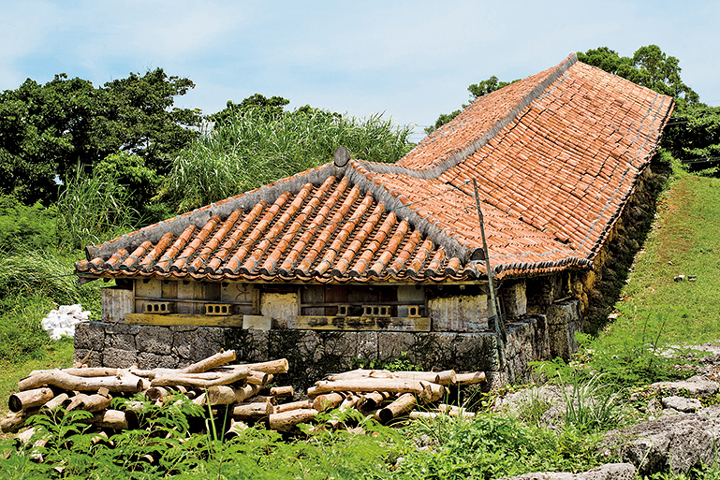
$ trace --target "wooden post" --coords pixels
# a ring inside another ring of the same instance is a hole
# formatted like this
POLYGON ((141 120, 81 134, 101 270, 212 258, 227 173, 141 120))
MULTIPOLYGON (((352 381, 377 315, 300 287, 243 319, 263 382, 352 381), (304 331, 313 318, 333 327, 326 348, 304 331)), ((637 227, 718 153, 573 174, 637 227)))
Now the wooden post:
POLYGON ((483 217, 480 205, 476 179, 473 179, 474 190, 483 246, 485 259, 485 263, 487 274, 491 299, 490 306, 490 313, 494 320, 496 332, 498 335, 498 349, 500 366, 504 364, 503 345, 506 340, 505 329, 503 321, 498 314, 497 301, 493 278, 493 270, 490 261, 490 256, 485 234, 483 217))

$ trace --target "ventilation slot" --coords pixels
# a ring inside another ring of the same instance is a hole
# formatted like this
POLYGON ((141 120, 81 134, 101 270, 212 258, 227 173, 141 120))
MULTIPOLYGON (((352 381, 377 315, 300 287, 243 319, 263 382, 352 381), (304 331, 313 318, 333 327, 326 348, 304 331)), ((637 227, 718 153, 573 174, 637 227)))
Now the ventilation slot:
POLYGON ((232 314, 232 304, 205 304, 205 315, 223 316, 227 316, 232 314))
POLYGON ((369 305, 363 305, 363 317, 391 317, 391 306, 369 305))
POLYGON ((150 302, 145 304, 145 313, 154 314, 166 314, 174 312, 174 302, 150 302))

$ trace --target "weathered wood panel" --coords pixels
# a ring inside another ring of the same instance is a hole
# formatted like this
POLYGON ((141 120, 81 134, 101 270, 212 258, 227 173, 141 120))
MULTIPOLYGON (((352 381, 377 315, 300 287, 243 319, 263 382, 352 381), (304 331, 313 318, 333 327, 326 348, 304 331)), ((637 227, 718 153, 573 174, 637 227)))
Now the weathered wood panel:
POLYGON ((212 326, 235 327, 242 327, 243 323, 243 316, 236 315, 230 316, 215 316, 176 314, 160 315, 136 313, 127 313, 125 319, 126 324, 145 325, 174 326, 190 325, 193 326, 212 326))
POLYGON ((297 293, 269 293, 263 292, 261 299, 261 315, 272 317, 274 328, 296 328, 299 310, 298 297, 297 293))
POLYGON ((463 296, 457 296, 443 297, 432 299, 428 302, 428 307, 433 326, 433 331, 475 332, 488 331, 488 295, 465 295, 463 296))
POLYGON ((101 289, 102 295, 101 300, 102 316, 101 318, 103 322, 122 322, 128 313, 133 313, 134 309, 134 296, 133 291, 129 289, 108 288, 101 289))

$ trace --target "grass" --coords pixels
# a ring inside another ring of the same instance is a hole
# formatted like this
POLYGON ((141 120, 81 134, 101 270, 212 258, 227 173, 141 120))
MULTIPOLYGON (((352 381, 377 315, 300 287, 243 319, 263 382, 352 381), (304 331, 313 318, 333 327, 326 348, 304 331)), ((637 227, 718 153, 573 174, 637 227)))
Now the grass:
POLYGON ((653 229, 643 251, 637 257, 627 284, 617 305, 619 317, 603 331, 593 348, 600 348, 624 338, 639 337, 651 338, 650 332, 659 333, 663 342, 697 344, 720 339, 720 238, 717 231, 720 226, 720 179, 680 173, 660 200, 659 219, 653 229), (686 275, 685 281, 674 281, 675 276, 686 275), (697 276, 695 281, 686 280, 691 275, 697 276))
POLYGON ((73 356, 73 340, 67 337, 65 337, 58 341, 53 341, 41 347, 37 357, 21 363, 17 363, 7 360, 0 363, 0 412, 0 416, 4 417, 9 411, 6 400, 13 393, 17 391, 18 381, 27 376, 29 372, 39 369, 67 368, 72 366, 73 356))

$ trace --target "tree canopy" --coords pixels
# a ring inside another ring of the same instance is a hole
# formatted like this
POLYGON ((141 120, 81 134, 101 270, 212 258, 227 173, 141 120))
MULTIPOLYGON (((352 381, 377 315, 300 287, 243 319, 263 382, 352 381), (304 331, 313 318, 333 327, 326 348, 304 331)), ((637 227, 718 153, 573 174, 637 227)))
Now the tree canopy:
POLYGON ((143 75, 131 73, 129 77, 105 83, 102 87, 94 87, 90 81, 59 74, 51 81, 42 85, 28 78, 18 89, 0 92, 0 194, 13 194, 26 205, 39 200, 49 204, 57 197, 57 180, 65 181, 76 172, 78 164, 91 167, 109 155, 122 151, 139 156, 151 167, 161 173, 167 171, 170 159, 199 134, 195 128, 201 124, 200 110, 172 108, 175 96, 183 95, 195 85, 188 79, 167 75, 159 68, 143 75))

